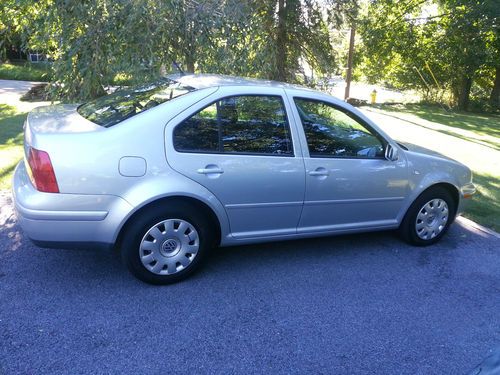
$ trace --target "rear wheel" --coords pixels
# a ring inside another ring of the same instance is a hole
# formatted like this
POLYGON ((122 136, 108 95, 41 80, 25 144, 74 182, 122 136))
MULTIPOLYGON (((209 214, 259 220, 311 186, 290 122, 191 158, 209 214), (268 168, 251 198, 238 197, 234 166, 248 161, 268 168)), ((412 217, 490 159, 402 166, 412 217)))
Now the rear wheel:
POLYGON ((202 263, 213 242, 209 222, 203 217, 190 205, 174 203, 166 208, 159 207, 148 211, 136 218, 127 228, 122 243, 122 259, 131 273, 142 281, 153 284, 167 284, 177 282, 191 275, 202 263))
POLYGON ((448 191, 441 187, 434 187, 427 190, 418 197, 409 208, 401 224, 399 231, 402 238, 409 243, 413 245, 422 246, 430 245, 440 240, 443 235, 445 234, 454 218, 456 211, 456 205, 448 191))

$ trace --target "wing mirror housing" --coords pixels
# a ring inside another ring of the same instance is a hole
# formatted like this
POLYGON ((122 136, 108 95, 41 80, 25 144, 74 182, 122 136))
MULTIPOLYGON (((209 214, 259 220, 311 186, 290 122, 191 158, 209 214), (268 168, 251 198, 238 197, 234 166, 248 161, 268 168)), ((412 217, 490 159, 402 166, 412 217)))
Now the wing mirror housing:
POLYGON ((390 144, 387 144, 385 151, 385 158, 390 161, 397 161, 399 157, 399 153, 397 148, 394 146, 390 144))

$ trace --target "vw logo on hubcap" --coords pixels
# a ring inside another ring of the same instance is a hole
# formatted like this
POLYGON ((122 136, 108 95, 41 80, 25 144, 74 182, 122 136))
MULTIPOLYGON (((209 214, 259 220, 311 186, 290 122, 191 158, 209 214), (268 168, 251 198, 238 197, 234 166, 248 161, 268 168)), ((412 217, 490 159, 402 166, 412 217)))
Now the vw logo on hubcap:
POLYGON ((180 248, 179 243, 176 239, 168 239, 162 244, 161 249, 161 251, 162 255, 167 256, 173 256, 179 249, 180 248))

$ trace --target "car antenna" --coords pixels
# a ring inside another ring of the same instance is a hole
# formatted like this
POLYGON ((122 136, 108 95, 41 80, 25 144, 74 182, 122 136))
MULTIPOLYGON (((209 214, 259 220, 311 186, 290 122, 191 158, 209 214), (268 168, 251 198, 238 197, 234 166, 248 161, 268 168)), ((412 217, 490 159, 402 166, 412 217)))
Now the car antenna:
POLYGON ((174 60, 173 62, 173 66, 178 70, 181 76, 184 76, 185 74, 185 73, 181 68, 178 63, 174 60))

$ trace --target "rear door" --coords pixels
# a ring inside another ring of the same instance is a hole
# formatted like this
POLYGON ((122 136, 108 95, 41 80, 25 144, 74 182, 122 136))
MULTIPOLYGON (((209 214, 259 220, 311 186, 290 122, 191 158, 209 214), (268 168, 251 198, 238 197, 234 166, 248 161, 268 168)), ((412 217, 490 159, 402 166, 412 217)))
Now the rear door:
POLYGON ((305 187, 304 174, 304 165, 295 127, 290 125, 287 114, 290 110, 289 104, 284 98, 284 91, 279 88, 268 88, 242 87, 238 89, 221 87, 214 95, 192 107, 189 112, 172 120, 167 126, 167 159, 172 168, 203 185, 215 195, 225 207, 230 223, 232 235, 237 238, 264 237, 296 233, 302 207, 305 187))

